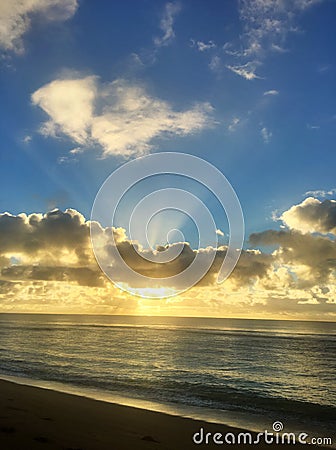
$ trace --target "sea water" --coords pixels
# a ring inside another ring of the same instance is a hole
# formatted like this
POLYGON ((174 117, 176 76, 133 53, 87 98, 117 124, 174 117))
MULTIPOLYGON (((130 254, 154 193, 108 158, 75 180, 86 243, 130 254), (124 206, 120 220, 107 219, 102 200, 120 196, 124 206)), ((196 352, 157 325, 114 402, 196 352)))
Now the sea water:
POLYGON ((287 429, 328 436, 336 428, 336 324, 324 322, 194 318, 120 316, 6 314, 0 314, 0 376, 15 381, 130 405, 192 417, 262 430, 271 428, 274 421, 282 421, 287 429))

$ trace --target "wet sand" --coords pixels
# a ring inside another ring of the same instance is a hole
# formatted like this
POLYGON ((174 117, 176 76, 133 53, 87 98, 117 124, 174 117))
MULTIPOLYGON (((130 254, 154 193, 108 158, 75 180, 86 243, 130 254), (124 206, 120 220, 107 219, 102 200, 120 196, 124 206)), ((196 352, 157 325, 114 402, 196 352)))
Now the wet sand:
POLYGON ((0 380, 0 450, 29 450, 42 449, 49 450, 53 449, 72 450, 169 450, 185 450, 201 448, 280 448, 289 447, 297 449, 303 445, 268 445, 264 443, 256 445, 242 445, 214 444, 211 439, 215 433, 226 433, 231 432, 237 434, 243 431, 223 425, 213 424, 151 411, 99 401, 78 396, 30 386, 21 385, 6 381, 0 380), (192 438, 202 427, 206 433, 211 433, 210 444, 195 444, 192 438))

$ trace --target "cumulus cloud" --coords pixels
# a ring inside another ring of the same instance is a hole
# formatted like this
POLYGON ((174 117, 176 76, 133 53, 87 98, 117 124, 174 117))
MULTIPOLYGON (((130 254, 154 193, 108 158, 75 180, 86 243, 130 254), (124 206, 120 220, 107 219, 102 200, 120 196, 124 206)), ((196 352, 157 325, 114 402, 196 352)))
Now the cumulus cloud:
POLYGON ((91 76, 81 79, 55 80, 39 89, 32 94, 32 102, 44 110, 50 118, 41 128, 41 132, 46 135, 55 136, 61 132, 67 135, 77 143, 84 144, 88 141, 90 128, 93 119, 94 103, 97 96, 96 77, 91 76))
POLYGON ((88 259, 91 254, 88 238, 89 238, 88 229, 85 219, 82 215, 75 210, 69 208, 64 212, 56 209, 46 214, 33 214, 27 215, 23 213, 18 215, 14 215, 7 213, 0 214, 0 254, 13 256, 18 255, 26 261, 33 262, 38 262, 43 261, 51 265, 53 261, 58 264, 58 262, 71 263, 88 263, 88 259))
POLYGON ((336 242, 328 237, 316 236, 309 234, 303 234, 298 231, 282 231, 268 230, 260 233, 255 233, 250 236, 250 243, 255 246, 278 246, 279 248, 274 254, 276 261, 284 267, 288 267, 290 273, 295 274, 293 280, 298 288, 305 288, 328 283, 334 283, 334 277, 336 265, 336 242))
MULTIPOLYGON (((268 230, 250 235, 250 244, 255 248, 243 250, 239 262, 228 280, 222 285, 217 285, 217 274, 227 251, 227 246, 193 249, 187 242, 173 244, 153 250, 144 248, 136 241, 131 241, 123 228, 104 227, 97 222, 91 222, 73 208, 62 211, 56 209, 45 214, 0 214, 0 309, 7 310, 45 311, 49 307, 54 311, 135 312, 143 300, 131 300, 109 282, 98 266, 91 247, 90 226, 99 237, 99 241, 109 260, 114 279, 136 289, 147 290, 148 286, 142 283, 133 286, 119 265, 114 263, 110 246, 116 246, 124 261, 135 271, 157 281, 150 284, 160 286, 160 278, 175 275, 189 266, 198 254, 201 259, 211 254, 214 258, 211 268, 190 293, 185 293, 172 301, 176 306, 176 311, 200 314, 204 311, 216 313, 225 308, 233 314, 241 315, 259 313, 296 316, 323 313, 327 318, 335 312, 335 298, 336 242, 333 238, 300 231, 296 229, 278 231, 268 230), (182 250, 175 259, 167 263, 160 263, 160 252, 182 244, 182 250), (268 246, 275 248, 270 254, 259 249, 268 246)), ((313 229, 330 229, 331 216, 321 207, 322 202, 303 204, 304 212, 295 210, 295 214, 301 214, 301 221, 315 224, 313 229), (311 204, 317 208, 313 213, 306 210, 311 204)), ((155 300, 155 306, 164 307, 165 301, 155 300)))
MULTIPOLYGON (((106 282, 105 277, 97 264, 92 249, 90 237, 90 222, 85 219, 83 215, 73 209, 62 211, 56 209, 44 214, 23 214, 14 215, 7 213, 0 214, 0 279, 20 283, 33 280, 53 282, 74 283, 84 286, 105 286, 106 282)), ((99 224, 91 223, 101 230, 101 236, 107 248, 112 242, 112 234, 117 245, 125 240, 124 230, 117 228, 102 229, 99 224)))
POLYGON ((180 11, 181 7, 179 3, 175 2, 170 2, 165 5, 165 9, 160 24, 160 29, 162 30, 163 36, 154 38, 154 44, 159 47, 169 45, 175 36, 174 27, 173 29, 175 17, 180 11))
MULTIPOLYGON (((180 273, 190 266, 199 252, 200 258, 206 260, 209 254, 213 255, 214 261, 209 271, 199 283, 203 286, 216 284, 217 274, 227 250, 226 246, 215 248, 211 247, 195 250, 186 242, 172 244, 165 247, 159 247, 155 250, 145 249, 136 241, 131 241, 123 228, 103 227, 97 222, 87 221, 80 213, 73 209, 62 211, 56 209, 45 214, 25 214, 13 215, 6 213, 0 215, 0 272, 2 280, 17 282, 36 280, 65 282, 91 286, 103 286, 105 278, 97 264, 92 251, 90 237, 90 224, 95 235, 95 242, 99 241, 101 258, 107 258, 109 266, 113 269, 113 279, 118 282, 129 283, 122 268, 114 260, 114 253, 110 248, 115 245, 122 258, 133 271, 157 280, 160 286, 160 278, 171 277, 180 273), (173 260, 166 263, 161 262, 161 252, 168 249, 174 251, 175 246, 180 249, 173 260)), ((233 277, 241 284, 248 284, 251 279, 264 274, 271 258, 256 251, 244 251, 233 277)), ((130 287, 149 287, 143 281, 130 287)), ((218 229, 218 234, 222 236, 223 232, 218 229)))
POLYGON ((45 22, 58 21, 64 21, 72 17, 76 12, 78 5, 77 0, 18 0, 14 1, 10 0, 1 0, 0 5, 0 49, 7 51, 12 51, 18 53, 23 53, 24 49, 23 38, 24 34, 28 32, 31 27, 32 20, 37 16, 45 22))
POLYGON ((100 146, 104 156, 113 155, 125 156, 147 154, 152 149, 152 141, 156 138, 174 135, 182 136, 197 132, 214 124, 211 118, 212 108, 209 103, 197 103, 192 108, 182 111, 175 111, 167 101, 159 99, 149 94, 144 87, 119 79, 105 85, 101 84, 96 76, 90 76, 82 78, 59 79, 43 86, 32 94, 32 102, 48 114, 49 118, 41 127, 41 133, 47 136, 65 135, 75 143, 83 146, 96 145, 100 146))
POLYGON ((286 225, 291 229, 298 230, 304 233, 331 233, 336 234, 336 200, 324 200, 323 202, 313 197, 309 197, 301 203, 293 206, 282 214, 281 218, 286 225))
MULTIPOLYGON (((103 227, 97 222, 87 221, 82 214, 73 209, 62 211, 56 209, 45 214, 23 214, 14 215, 7 213, 0 214, 0 279, 13 282, 21 282, 33 280, 74 283, 91 286, 103 286, 107 281, 98 266, 92 251, 90 236, 90 225, 95 235, 95 242, 99 242, 101 255, 108 260, 109 266, 113 268, 113 279, 119 282, 128 283, 129 279, 124 279, 125 273, 114 260, 114 253, 110 247, 115 246, 126 264, 135 271, 152 279, 158 278, 158 285, 161 278, 170 277, 180 273, 192 264, 198 252, 204 260, 211 253, 214 258, 213 265, 200 284, 211 285, 216 283, 216 276, 227 250, 226 246, 193 250, 188 243, 178 243, 163 247, 159 247, 155 250, 144 249, 138 242, 129 240, 123 228, 103 227), (161 252, 168 249, 172 251, 177 245, 181 250, 173 260, 163 264, 160 258, 161 252)), ((250 278, 261 274, 268 257, 257 252, 245 251, 242 257, 243 266, 239 265, 235 276, 242 283, 248 283, 250 278)), ((134 287, 148 287, 145 283, 134 287)), ((223 235, 222 231, 218 229, 218 234, 223 235)))

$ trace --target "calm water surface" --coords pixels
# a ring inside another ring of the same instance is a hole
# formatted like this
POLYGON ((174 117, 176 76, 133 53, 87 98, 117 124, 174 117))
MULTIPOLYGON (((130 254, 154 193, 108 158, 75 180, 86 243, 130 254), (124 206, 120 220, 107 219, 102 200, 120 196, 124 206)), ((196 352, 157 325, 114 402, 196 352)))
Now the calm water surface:
POLYGON ((189 407, 193 410, 222 414, 224 423, 228 417, 260 418, 264 426, 272 424, 272 420, 282 420, 319 429, 334 429, 336 418, 336 323, 255 320, 112 316, 38 315, 0 314, 0 371, 2 375, 16 376, 52 384, 57 382, 80 389, 91 389, 134 400, 189 407))

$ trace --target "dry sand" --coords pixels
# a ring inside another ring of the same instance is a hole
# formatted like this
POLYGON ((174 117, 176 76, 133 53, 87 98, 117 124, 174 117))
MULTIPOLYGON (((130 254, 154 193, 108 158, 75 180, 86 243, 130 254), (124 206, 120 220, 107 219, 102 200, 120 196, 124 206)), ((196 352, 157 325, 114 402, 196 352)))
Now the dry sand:
MULTIPOLYGON (((153 450, 184 450, 202 448, 283 448, 289 446, 279 445, 245 445, 241 446, 224 444, 220 445, 197 445, 192 442, 192 435, 202 427, 208 432, 214 433, 219 431, 223 434, 230 431, 236 433, 243 430, 234 429, 223 425, 213 424, 146 410, 113 404, 77 396, 34 387, 21 385, 0 380, 0 450, 33 450, 37 449, 88 450, 140 450, 144 449, 153 450)), ((303 447, 298 445, 289 447, 296 449, 303 447)))

